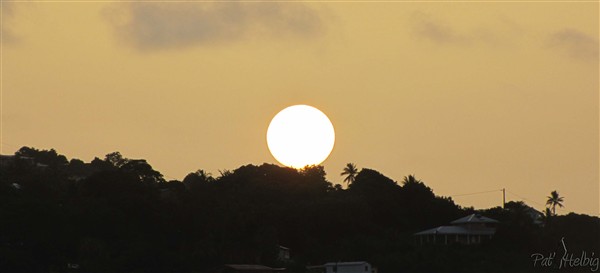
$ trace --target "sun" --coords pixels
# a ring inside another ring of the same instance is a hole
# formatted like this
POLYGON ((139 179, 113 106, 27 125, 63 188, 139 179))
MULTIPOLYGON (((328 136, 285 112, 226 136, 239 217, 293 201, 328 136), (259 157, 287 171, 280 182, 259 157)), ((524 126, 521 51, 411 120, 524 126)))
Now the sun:
POLYGON ((277 161, 286 166, 296 168, 302 168, 309 165, 316 165, 322 163, 329 155, 334 147, 335 137, 334 127, 328 117, 322 112, 314 107, 306 105, 295 105, 286 108, 279 112, 272 120, 267 131, 267 144, 271 153, 277 161))

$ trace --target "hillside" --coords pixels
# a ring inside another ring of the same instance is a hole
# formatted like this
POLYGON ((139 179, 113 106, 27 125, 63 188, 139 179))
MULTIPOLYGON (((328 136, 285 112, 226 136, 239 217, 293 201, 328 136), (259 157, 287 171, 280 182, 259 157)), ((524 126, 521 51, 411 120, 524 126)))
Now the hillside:
POLYGON ((378 267, 380 272, 522 272, 544 270, 533 265, 532 254, 561 251, 560 240, 566 238, 571 253, 600 253, 600 218, 584 215, 547 216, 538 224, 526 212, 529 207, 521 202, 509 202, 506 207, 481 210, 460 207, 450 198, 437 195, 423 182, 410 175, 400 183, 372 169, 362 169, 346 189, 327 181, 323 166, 313 166, 299 170, 268 164, 243 166, 214 176, 201 170, 189 174, 181 181, 168 181, 145 160, 128 159, 115 152, 87 163, 77 159, 70 160, 54 151, 23 147, 13 156, 2 156, 0 191, 0 272, 66 272, 69 264, 77 264, 83 272, 206 272, 226 263, 253 264, 286 267, 289 271, 304 272, 305 266, 334 261, 366 260, 378 267), (500 221, 497 232, 491 241, 476 246, 454 245, 416 245, 413 233, 445 224, 472 213, 479 213, 500 221), (292 260, 283 262, 277 259, 278 246, 290 247, 292 260))

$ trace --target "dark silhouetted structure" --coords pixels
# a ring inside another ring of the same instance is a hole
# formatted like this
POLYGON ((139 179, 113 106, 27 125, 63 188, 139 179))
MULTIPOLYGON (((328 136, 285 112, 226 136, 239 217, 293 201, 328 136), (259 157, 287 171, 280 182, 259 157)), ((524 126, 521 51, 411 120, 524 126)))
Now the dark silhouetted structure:
POLYGON ((441 226, 419 232, 414 234, 418 244, 442 244, 446 245, 455 243, 468 244, 479 244, 492 238, 496 231, 496 225, 499 221, 477 214, 472 214, 465 217, 452 221, 450 226, 441 226))
POLYGON ((223 273, 264 273, 281 272, 285 270, 285 268, 274 268, 262 265, 246 264, 228 264, 224 265, 223 273))

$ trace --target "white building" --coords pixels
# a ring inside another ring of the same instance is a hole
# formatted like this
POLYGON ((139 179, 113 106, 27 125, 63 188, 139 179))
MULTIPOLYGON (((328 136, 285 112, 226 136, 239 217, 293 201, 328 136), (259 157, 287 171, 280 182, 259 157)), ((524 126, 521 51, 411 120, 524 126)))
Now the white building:
POLYGON ((479 244, 492 238, 496 231, 496 226, 499 221, 477 214, 472 214, 465 217, 452 221, 450 226, 442 226, 422 231, 414 234, 417 244, 442 244, 446 245, 455 243, 468 244, 479 244))
POLYGON ((372 266, 368 262, 362 261, 358 261, 356 262, 333 262, 327 263, 323 265, 325 273, 373 273, 372 266))
POLYGON ((290 249, 286 247, 279 245, 278 248, 278 260, 283 261, 290 261, 291 258, 290 253, 290 249))

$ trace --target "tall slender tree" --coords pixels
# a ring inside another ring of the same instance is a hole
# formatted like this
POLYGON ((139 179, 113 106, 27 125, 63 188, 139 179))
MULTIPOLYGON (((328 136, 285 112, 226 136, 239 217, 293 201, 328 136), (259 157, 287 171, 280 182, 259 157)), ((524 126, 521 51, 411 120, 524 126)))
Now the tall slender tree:
POLYGON ((339 175, 343 176, 345 175, 346 176, 343 181, 347 183, 348 185, 352 184, 355 180, 357 173, 358 175, 358 170, 355 164, 353 163, 347 163, 346 167, 344 168, 342 173, 339 175))
POLYGON ((560 207, 564 207, 562 203, 564 202, 564 197, 561 197, 557 191, 552 191, 550 196, 547 197, 548 199, 546 204, 547 206, 552 208, 552 211, 553 215, 556 215, 556 211, 555 210, 557 205, 560 207))
POLYGON ((541 219, 546 226, 550 225, 552 214, 552 212, 550 208, 546 207, 544 212, 541 216, 541 219))

